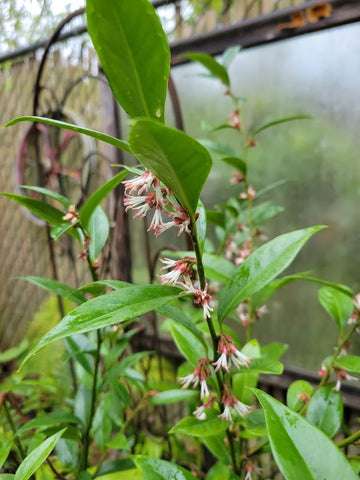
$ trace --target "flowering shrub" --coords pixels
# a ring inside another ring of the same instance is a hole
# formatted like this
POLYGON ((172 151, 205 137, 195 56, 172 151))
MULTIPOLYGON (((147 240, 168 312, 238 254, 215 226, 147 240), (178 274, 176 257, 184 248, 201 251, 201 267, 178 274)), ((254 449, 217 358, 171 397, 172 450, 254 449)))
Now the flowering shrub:
POLYGON ((53 280, 30 278, 47 289, 75 301, 78 305, 44 336, 23 360, 23 366, 41 350, 57 340, 64 339, 78 377, 74 393, 65 409, 49 413, 40 410, 34 419, 18 417, 11 388, 1 397, 8 424, 1 430, 0 463, 7 466, 9 474, 0 477, 26 480, 34 474, 39 478, 80 479, 103 478, 112 473, 116 479, 236 479, 262 478, 257 455, 270 450, 285 479, 358 479, 359 461, 351 464, 340 449, 360 439, 360 430, 338 441, 332 440, 343 424, 340 382, 354 379, 349 373, 360 373, 360 357, 348 353, 351 337, 360 326, 360 301, 348 288, 301 274, 277 278, 293 260, 306 242, 324 227, 314 226, 284 234, 268 241, 262 230, 262 222, 274 215, 274 210, 260 200, 262 194, 249 183, 247 168, 248 158, 260 132, 281 123, 304 118, 297 116, 274 121, 249 131, 242 116, 242 105, 232 89, 227 69, 238 49, 227 50, 221 62, 203 54, 188 54, 189 59, 202 63, 213 77, 224 84, 224 94, 234 102, 229 120, 213 129, 232 129, 240 139, 239 155, 222 159, 234 168, 232 183, 239 186, 239 193, 218 211, 206 211, 200 200, 201 192, 212 167, 209 151, 193 138, 164 124, 164 109, 169 71, 169 48, 156 13, 148 0, 120 1, 87 0, 88 30, 115 97, 131 119, 130 137, 125 141, 95 131, 45 118, 23 117, 13 120, 9 125, 26 120, 62 127, 92 136, 133 154, 140 162, 137 176, 124 180, 129 173, 126 168, 98 189, 77 212, 70 199, 40 187, 27 187, 58 201, 59 209, 32 197, 4 194, 46 220, 52 227, 53 239, 67 233, 81 244, 82 258, 87 261, 94 282, 77 290, 53 280), (261 345, 253 337, 253 326, 267 310, 264 303, 280 286, 299 279, 320 284, 319 301, 338 326, 339 336, 335 352, 323 361, 317 390, 305 381, 294 382, 288 390, 287 407, 257 388, 259 374, 282 374, 283 367, 278 359, 286 349, 281 343, 261 345), (157 237, 172 227, 179 235, 190 235, 193 251, 177 252, 160 259, 158 283, 147 285, 134 285, 123 282, 98 279, 97 272, 98 259, 110 229, 100 203, 121 181, 124 185, 126 210, 140 220, 147 215, 151 218, 148 231, 157 237), (158 382, 155 390, 139 367, 149 352, 128 353, 127 347, 134 332, 129 326, 150 310, 168 321, 173 340, 186 361, 178 371, 177 385, 158 382), (145 426, 138 421, 151 407, 186 401, 190 413, 169 426, 159 451, 145 439, 145 426), (216 226, 218 244, 212 249, 205 245, 207 222, 216 226), (213 464, 207 472, 203 462, 203 448, 213 454, 213 464), (36 442, 29 442, 30 431, 36 432, 36 442), (229 320, 238 324, 238 329, 231 328, 229 320))

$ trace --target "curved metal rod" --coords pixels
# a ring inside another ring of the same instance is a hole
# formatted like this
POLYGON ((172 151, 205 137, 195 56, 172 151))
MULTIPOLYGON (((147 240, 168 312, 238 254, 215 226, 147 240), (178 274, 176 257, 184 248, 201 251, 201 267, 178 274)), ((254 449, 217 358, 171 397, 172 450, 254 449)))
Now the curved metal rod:
POLYGON ((40 82, 49 51, 52 45, 56 41, 65 25, 70 22, 74 18, 85 13, 85 8, 80 8, 69 15, 62 21, 60 23, 50 38, 46 46, 40 62, 35 82, 34 89, 33 116, 36 116, 39 104, 40 82))

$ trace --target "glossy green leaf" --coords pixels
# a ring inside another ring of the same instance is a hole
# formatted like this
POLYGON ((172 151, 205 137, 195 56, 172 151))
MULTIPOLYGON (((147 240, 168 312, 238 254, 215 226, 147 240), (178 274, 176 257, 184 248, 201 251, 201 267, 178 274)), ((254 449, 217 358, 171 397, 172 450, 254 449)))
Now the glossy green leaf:
POLYGON ((352 299, 347 295, 336 289, 329 287, 322 287, 318 292, 318 298, 320 303, 334 321, 337 326, 341 332, 343 332, 352 313, 354 307, 352 299))
POLYGON ((60 461, 69 469, 75 470, 79 460, 79 442, 76 440, 68 438, 60 438, 55 448, 60 461))
POLYGON ((250 255, 235 271, 229 283, 221 293, 219 301, 218 312, 219 321, 223 321, 225 317, 233 311, 240 303, 256 293, 283 271, 293 260, 297 254, 310 237, 324 227, 317 226, 291 232, 277 237, 264 245, 250 255))
MULTIPOLYGON (((256 387, 258 382, 259 374, 258 372, 255 372, 248 369, 244 370, 240 375, 233 375, 232 380, 232 393, 242 402, 247 404, 251 404, 253 400, 253 393, 249 387, 256 387)), ((255 358, 259 358, 261 354, 260 344, 255 338, 247 342, 241 350, 242 353, 251 358, 251 362, 253 362, 255 358)), ((234 369, 234 373, 239 370, 234 369)))
POLYGON ((21 185, 20 188, 40 193, 42 195, 47 196, 57 201, 65 207, 68 208, 72 205, 72 203, 69 199, 62 195, 58 193, 42 187, 23 185, 21 185))
POLYGON ((281 357, 287 350, 288 349, 288 345, 281 342, 274 342, 261 346, 261 356, 263 357, 267 357, 273 359, 277 359, 281 357))
POLYGON ((203 337, 202 333, 188 317, 178 308, 172 305, 165 304, 155 310, 165 317, 169 318, 174 322, 179 324, 186 329, 195 337, 196 337, 197 341, 201 343, 204 351, 208 350, 207 349, 207 345, 203 337))
POLYGON ((234 149, 229 145, 225 143, 219 142, 214 141, 209 139, 198 139, 198 142, 202 145, 207 149, 214 153, 221 155, 224 155, 228 157, 235 157, 236 153, 234 149))
POLYGON ((250 413, 244 417, 241 422, 245 430, 242 435, 245 438, 253 438, 262 437, 267 435, 267 431, 264 412, 262 409, 257 409, 250 411, 250 413))
POLYGON ((236 267, 233 263, 226 259, 217 255, 213 254, 204 253, 203 257, 203 261, 205 272, 206 277, 218 282, 226 283, 230 280, 236 267))
POLYGON ((92 194, 82 207, 79 214, 80 220, 83 227, 86 230, 88 227, 91 217, 95 210, 101 203, 114 189, 126 176, 129 173, 125 170, 124 170, 113 177, 92 194))
POLYGON ((63 219, 64 213, 56 208, 52 206, 41 200, 38 200, 30 197, 14 194, 2 193, 0 194, 10 199, 16 201, 20 205, 28 209, 30 212, 46 221, 51 225, 57 225, 63 223, 63 219))
POLYGON ((276 462, 286 480, 297 480, 301 479, 314 480, 337 480, 341 479, 352 480, 359 479, 343 454, 329 438, 319 429, 298 414, 292 411, 264 392, 253 389, 264 410, 271 448, 276 462))
POLYGON ((331 438, 335 435, 341 426, 343 417, 343 405, 340 392, 333 390, 332 385, 327 385, 318 389, 311 398, 308 405, 306 417, 310 422, 318 427, 326 433, 331 438))
POLYGON ((230 422, 220 419, 217 412, 213 412, 206 410, 207 414, 207 418, 204 420, 199 420, 194 416, 190 416, 182 418, 169 432, 173 434, 178 433, 184 434, 192 436, 203 437, 212 436, 220 434, 220 432, 224 432, 229 426, 230 422))
POLYGON ((298 115, 294 116, 286 117, 269 122, 259 127, 253 131, 253 132, 249 135, 253 137, 262 131, 269 128, 283 123, 287 123, 296 120, 311 119, 312 117, 308 115, 298 115))
POLYGON ((334 363, 335 363, 335 365, 347 371, 360 374, 360 357, 356 355, 347 355, 337 359, 334 363))
POLYGON ((0 447, 0 470, 1 468, 5 462, 10 452, 13 443, 14 442, 10 439, 6 440, 2 440, 0 447))
POLYGON ((4 126, 6 127, 11 126, 20 122, 27 121, 46 124, 57 127, 77 132, 94 138, 100 140, 104 142, 112 145, 124 151, 130 152, 130 148, 127 142, 123 141, 111 136, 95 130, 90 129, 76 125, 48 118, 35 116, 24 116, 13 119, 4 126))
POLYGON ((198 217, 196 223, 197 235, 201 254, 203 253, 206 239, 207 227, 206 211, 204 206, 200 199, 199 201, 196 210, 198 217))
POLYGON ((134 2, 115 0, 108 2, 101 0, 88 0, 86 4, 87 24, 89 33, 108 81, 117 100, 130 117, 146 116, 163 120, 164 116, 164 109, 170 65, 170 53, 166 36, 163 30, 159 19, 149 0, 138 0, 134 2))
POLYGON ((62 297, 68 298, 73 301, 77 303, 82 303, 86 301, 86 298, 82 294, 71 287, 56 280, 42 277, 32 276, 26 276, 22 277, 17 277, 18 279, 22 279, 27 281, 44 289, 62 297))
POLYGON ((66 429, 62 429, 62 430, 48 438, 37 447, 33 450, 30 453, 22 462, 17 470, 15 474, 14 480, 26 480, 30 478, 38 469, 44 462, 54 448, 57 442, 61 437, 64 433, 66 429))
POLYGON ((129 137, 129 142, 134 153, 140 162, 162 181, 175 195, 182 205, 194 219, 201 191, 211 169, 212 161, 206 149, 195 140, 181 131, 167 127, 158 122, 147 119, 140 119, 133 122, 129 137))
POLYGON ((47 345, 55 341, 78 333, 82 333, 101 328, 114 324, 123 322, 134 318, 169 302, 176 298, 181 290, 172 286, 149 285, 135 285, 128 287, 116 290, 96 298, 92 299, 76 308, 65 316, 55 327, 42 337, 38 344, 28 355, 23 363, 47 345))
POLYGON ((192 399, 198 395, 197 391, 192 390, 172 389, 173 390, 168 390, 161 392, 156 395, 152 397, 149 403, 155 405, 165 405, 175 403, 186 400, 192 399))
MULTIPOLYGON (((117 459, 119 460, 115 460, 108 462, 104 463, 99 467, 98 476, 101 477, 105 475, 107 475, 124 471, 126 472, 130 472, 131 470, 135 470, 135 464, 129 459, 117 459)), ((133 477, 129 475, 129 478, 133 479, 133 477)), ((121 477, 122 480, 125 477, 121 477)))
POLYGON ((93 261, 97 259, 101 252, 108 238, 110 229, 110 225, 109 220, 106 214, 100 206, 97 206, 93 212, 91 216, 89 221, 88 228, 90 239, 89 250, 88 248, 90 260, 93 261))
POLYGON ((143 480, 196 480, 196 478, 187 470, 171 462, 144 455, 138 455, 133 457, 133 459, 138 468, 141 472, 143 476, 143 480))
POLYGON ((66 338, 65 341, 68 354, 63 356, 63 362, 70 358, 74 358, 84 369, 87 372, 92 376, 94 371, 94 365, 93 356, 95 353, 96 349, 95 345, 91 342, 87 336, 78 334, 77 335, 73 335, 66 338))
POLYGON ((305 403, 301 396, 304 396, 304 398, 310 398, 314 390, 310 383, 304 380, 297 380, 290 385, 287 391, 287 398, 286 402, 288 406, 291 410, 298 411, 303 407, 305 403))
POLYGON ((52 239, 56 240, 65 233, 68 233, 73 236, 74 230, 74 225, 70 223, 72 222, 66 221, 64 221, 64 222, 60 224, 53 227, 50 232, 50 235, 52 239))
POLYGON ((196 367, 198 363, 198 358, 206 358, 206 350, 202 342, 186 327, 178 322, 173 321, 175 320, 170 320, 170 326, 173 339, 178 349, 192 366, 196 367))
POLYGON ((241 374, 244 373, 251 373, 255 372, 258 373, 267 374, 282 375, 284 367, 282 363, 274 359, 269 358, 265 357, 260 357, 258 358, 252 358, 248 368, 245 366, 241 366, 240 369, 234 369, 232 373, 235 375, 239 374, 239 370, 241 374))
POLYGON ((192 53, 188 52, 190 53, 185 53, 180 56, 188 58, 192 61, 197 62, 201 64, 215 77, 222 81, 226 86, 230 86, 230 82, 228 74, 226 68, 222 65, 213 57, 207 54, 203 53, 192 53))
POLYGON ((83 383, 79 385, 79 386, 75 396, 74 405, 74 412, 76 416, 80 419, 84 427, 88 424, 90 418, 91 404, 91 390, 83 383))
POLYGON ((260 204, 253 207, 252 212, 252 219, 254 225, 259 225, 268 220, 283 212, 284 208, 278 205, 274 205, 270 202, 264 202, 260 204))

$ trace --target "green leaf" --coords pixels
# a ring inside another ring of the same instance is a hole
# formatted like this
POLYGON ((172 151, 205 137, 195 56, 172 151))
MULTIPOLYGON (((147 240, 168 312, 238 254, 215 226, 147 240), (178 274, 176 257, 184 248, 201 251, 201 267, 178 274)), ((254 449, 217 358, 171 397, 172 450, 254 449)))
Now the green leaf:
POLYGON ((93 261, 97 259, 103 248, 107 240, 109 235, 110 227, 109 220, 106 214, 100 206, 97 206, 93 212, 89 221, 88 228, 90 239, 89 250, 88 248, 90 260, 93 261))
POLYGON ((112 425, 111 419, 108 413, 108 409, 109 407, 106 402, 106 396, 100 403, 96 411, 94 416, 92 428, 93 428, 94 439, 96 443, 103 453, 110 438, 112 425))
POLYGON ((15 475, 14 480, 26 480, 30 478, 38 469, 42 465, 46 459, 50 454, 57 442, 62 436, 66 429, 62 429, 62 430, 48 438, 32 451, 22 462, 17 470, 15 475))
POLYGON ((252 214, 253 225, 258 225, 283 212, 284 208, 280 206, 274 205, 270 202, 264 202, 260 204, 253 207, 252 214))
POLYGON ((163 30, 159 19, 149 0, 125 1, 115 0, 108 2, 101 0, 88 0, 86 4, 87 24, 89 33, 108 81, 117 100, 130 117, 146 116, 163 120, 164 116, 164 109, 170 66, 170 53, 166 36, 163 30))
POLYGON ((144 455, 135 455, 133 459, 138 468, 141 472, 143 476, 143 480, 197 480, 190 472, 179 466, 173 463, 163 460, 158 459, 153 457, 149 457, 144 455))
POLYGON ((65 424, 73 424, 77 425, 81 423, 78 417, 70 413, 66 412, 51 412, 35 418, 30 420, 19 428, 17 433, 20 435, 24 432, 28 431, 32 429, 38 429, 42 430, 53 427, 58 427, 65 424))
POLYGON ((50 236, 55 240, 56 240, 62 235, 67 232, 71 235, 73 236, 74 232, 74 225, 70 223, 72 222, 66 221, 64 221, 64 222, 60 224, 53 227, 50 232, 50 236))
POLYGON ((257 358, 252 358, 248 368, 245 366, 241 366, 239 370, 235 368, 232 373, 235 375, 246 373, 251 373, 274 374, 279 375, 283 373, 284 367, 282 363, 274 359, 266 357, 261 357, 257 358))
POLYGON ((29 339, 25 339, 21 341, 21 343, 15 346, 0 352, 0 364, 12 361, 19 357, 28 349, 29 345, 29 339))
POLYGON ((287 392, 287 404, 290 409, 295 411, 299 411, 305 404, 303 400, 298 396, 304 394, 310 398, 314 390, 310 383, 304 380, 297 380, 290 385, 287 392))
POLYGON ((24 121, 29 121, 33 122, 46 124, 57 127, 62 128, 84 134, 112 145, 126 152, 130 152, 130 148, 128 143, 111 136, 98 131, 60 121, 47 118, 43 117, 33 116, 23 116, 14 119, 7 123, 4 127, 8 127, 24 121))
POLYGON ((235 157, 236 155, 235 150, 229 145, 225 143, 218 142, 208 139, 198 139, 198 142, 202 145, 207 149, 213 152, 221 155, 225 155, 229 157, 235 157))
POLYGON ((170 320, 170 326, 173 339, 177 347, 182 354, 193 367, 197 366, 199 358, 206 358, 206 350, 203 344, 203 341, 199 341, 198 337, 194 335, 192 331, 178 322, 170 320))
MULTIPOLYGON (((232 388, 232 392, 240 401, 244 403, 249 404, 253 403, 253 394, 249 387, 256 387, 258 381, 259 373, 251 371, 247 368, 242 371, 240 375, 233 375, 232 380, 233 387, 232 388)), ((254 359, 260 357, 261 353, 259 342, 255 339, 251 339, 242 349, 242 353, 252 359, 250 363, 254 361, 254 359)), ((238 370, 234 370, 234 372, 238 372, 238 370)))
POLYGON ((197 391, 189 390, 175 389, 167 390, 159 393, 153 397, 151 399, 149 403, 153 405, 165 405, 175 403, 186 400, 192 399, 199 394, 197 391))
POLYGON ((320 303, 334 321, 341 332, 347 327, 347 323, 353 311, 354 306, 351 298, 347 295, 336 289, 329 287, 322 287, 318 292, 318 298, 320 303))
POLYGON ((64 213, 56 208, 46 203, 46 202, 29 197, 15 194, 2 193, 0 194, 10 199, 15 201, 22 206, 28 209, 30 212, 46 221, 51 225, 57 225, 63 223, 63 219, 64 213))
POLYGON ((355 355, 346 355, 335 360, 334 364, 339 367, 347 371, 360 374, 360 357, 355 355))
POLYGON ((176 433, 184 434, 192 436, 200 437, 204 437, 217 435, 226 430, 229 426, 230 422, 219 419, 217 412, 212 412, 206 409, 207 415, 206 420, 199 420, 194 416, 190 416, 182 418, 169 432, 173 434, 176 433))
POLYGON ((207 226, 206 211, 204 206, 200 199, 199 200, 196 211, 197 211, 198 217, 196 221, 196 225, 197 235, 201 253, 203 253, 206 239, 207 226))
POLYGON ((75 470, 79 460, 79 445, 78 441, 73 439, 67 438, 60 438, 56 446, 56 452, 60 460, 66 467, 70 469, 75 470))
POLYGON ((167 127, 158 122, 147 119, 140 119, 133 122, 129 137, 129 142, 134 153, 142 164, 161 180, 174 194, 182 205, 194 219, 201 191, 210 171, 212 163, 210 156, 206 149, 191 137, 178 130, 167 127))
POLYGON ((270 396, 259 390, 253 389, 265 412, 266 423, 271 447, 275 460, 286 480, 297 480, 301 479, 314 480, 337 480, 341 479, 352 480, 358 479, 350 464, 342 453, 336 446, 323 432, 296 413, 292 411, 270 396))
POLYGON ((215 77, 222 81, 226 86, 230 86, 230 82, 228 74, 226 68, 218 62, 211 56, 207 54, 203 53, 192 53, 188 52, 190 53, 185 53, 180 56, 185 57, 190 59, 192 61, 197 62, 201 64, 215 77))
POLYGON ((92 299, 76 308, 70 312, 51 330, 41 338, 38 344, 26 357, 23 364, 31 357, 47 345, 55 341, 78 333, 82 333, 101 328, 128 320, 164 305, 176 298, 181 290, 172 286, 149 285, 135 285, 116 290, 96 298, 92 299))
MULTIPOLYGON (((0 468, 2 467, 6 460, 11 450, 12 445, 13 443, 11 439, 7 439, 9 440, 2 440, 2 442, 0 446, 0 468)), ((0 477, 1 479, 1 475, 0 477)))
POLYGON ((224 52, 222 56, 222 65, 227 69, 228 69, 235 58, 240 51, 241 50, 241 46, 233 46, 228 48, 224 51, 224 52))
POLYGON ((71 287, 56 280, 42 277, 32 276, 26 276, 22 277, 16 277, 19 279, 25 280, 44 289, 62 297, 68 298, 72 301, 79 303, 83 303, 87 300, 82 294, 71 287))
POLYGON ((14 479, 14 475, 12 474, 0 474, 0 480, 12 480, 14 479))
POLYGON ((310 422, 318 427, 323 431, 331 438, 335 435, 341 426, 343 418, 343 405, 340 392, 332 390, 332 385, 327 385, 318 389, 311 398, 308 405, 306 417, 310 422))
POLYGON ((261 356, 263 357, 267 357, 273 359, 277 359, 283 355, 287 350, 288 349, 288 345, 281 342, 274 342, 261 346, 261 356))
POLYGON ((23 185, 21 185, 20 188, 40 193, 45 196, 47 196, 57 201, 65 207, 68 208, 72 205, 72 203, 69 199, 58 193, 45 188, 33 186, 23 185))
MULTIPOLYGON (((228 467, 231 463, 231 457, 229 452, 225 444, 225 432, 220 432, 215 435, 202 438, 202 442, 211 453, 217 458, 223 461, 227 466, 228 471, 228 467)), ((224 480, 223 476, 220 480, 224 480)))
POLYGON ((219 299, 218 314, 219 321, 223 321, 225 317, 233 311, 240 303, 256 293, 283 271, 292 261, 300 250, 310 237, 324 227, 317 226, 291 232, 277 237, 264 245, 250 255, 235 271, 229 283, 222 292, 219 299))
POLYGON ((284 123, 289 122, 296 120, 308 119, 312 119, 312 117, 308 115, 298 115, 294 116, 286 117, 269 122, 259 127, 253 131, 249 136, 253 137, 262 131, 271 127, 277 125, 284 123))
POLYGON ((92 215, 95 210, 113 189, 125 178, 128 172, 125 170, 116 175, 103 185, 97 190, 91 196, 85 203, 82 207, 79 214, 80 220, 85 230, 87 229, 92 215))
POLYGON ((247 166, 246 162, 242 159, 238 157, 234 156, 226 156, 228 157, 221 158, 221 161, 233 167, 245 175, 246 175, 247 171, 247 166))
POLYGON ((250 413, 244 417, 243 416, 242 423, 243 427, 244 425, 245 431, 242 435, 246 438, 255 438, 265 436, 267 435, 267 431, 266 426, 264 411, 260 409, 251 410, 250 413))
POLYGON ((205 270, 206 277, 218 282, 226 283, 230 280, 236 267, 235 267, 233 263, 226 259, 217 255, 205 253, 203 256, 203 262, 205 270))

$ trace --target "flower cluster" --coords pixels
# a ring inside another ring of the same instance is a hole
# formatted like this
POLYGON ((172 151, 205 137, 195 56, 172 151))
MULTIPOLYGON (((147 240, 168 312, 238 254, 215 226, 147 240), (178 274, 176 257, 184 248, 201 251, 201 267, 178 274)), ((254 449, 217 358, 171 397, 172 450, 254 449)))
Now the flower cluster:
POLYGON ((179 229, 178 235, 184 232, 190 233, 190 218, 186 211, 176 200, 169 189, 161 186, 159 179, 153 175, 150 171, 146 170, 143 174, 130 180, 124 181, 125 191, 125 196, 124 203, 127 212, 130 208, 135 211, 134 218, 144 218, 151 209, 154 213, 148 231, 154 230, 155 237, 159 235, 170 228, 175 227, 179 229), (171 221, 164 221, 163 215, 165 215, 165 220, 171 221))
POLYGON ((209 397, 209 392, 207 384, 207 378, 212 375, 209 367, 210 363, 208 359, 204 358, 198 359, 198 365, 194 371, 190 374, 184 377, 178 379, 183 389, 187 389, 191 384, 195 387, 200 384, 201 393, 200 394, 200 398, 209 397))
POLYGON ((224 408, 223 413, 218 416, 223 420, 229 421, 233 424, 232 414, 237 413, 242 417, 246 415, 251 411, 253 407, 247 405, 238 400, 237 397, 232 394, 231 393, 228 386, 225 383, 224 390, 222 398, 222 403, 224 404, 224 408))
POLYGON ((169 269, 173 269, 164 274, 160 275, 161 280, 163 284, 171 284, 175 285, 179 283, 180 276, 182 276, 186 285, 191 284, 191 278, 193 270, 193 267, 196 263, 196 259, 192 257, 186 256, 182 259, 174 260, 168 258, 160 259, 160 261, 165 265, 159 270, 169 269))
POLYGON ((221 368, 228 372, 229 372, 232 365, 239 369, 242 365, 248 367, 250 362, 250 358, 245 355, 238 350, 234 344, 233 338, 226 334, 222 333, 220 336, 217 353, 221 353, 219 359, 212 364, 215 366, 215 371, 217 371, 221 368))
POLYGON ((184 294, 191 293, 194 297, 194 303, 200 305, 203 310, 203 319, 210 318, 213 310, 212 303, 212 296, 207 292, 208 286, 206 283, 204 290, 197 288, 191 283, 189 284, 178 282, 178 285, 184 286, 184 291, 180 293, 184 294))

